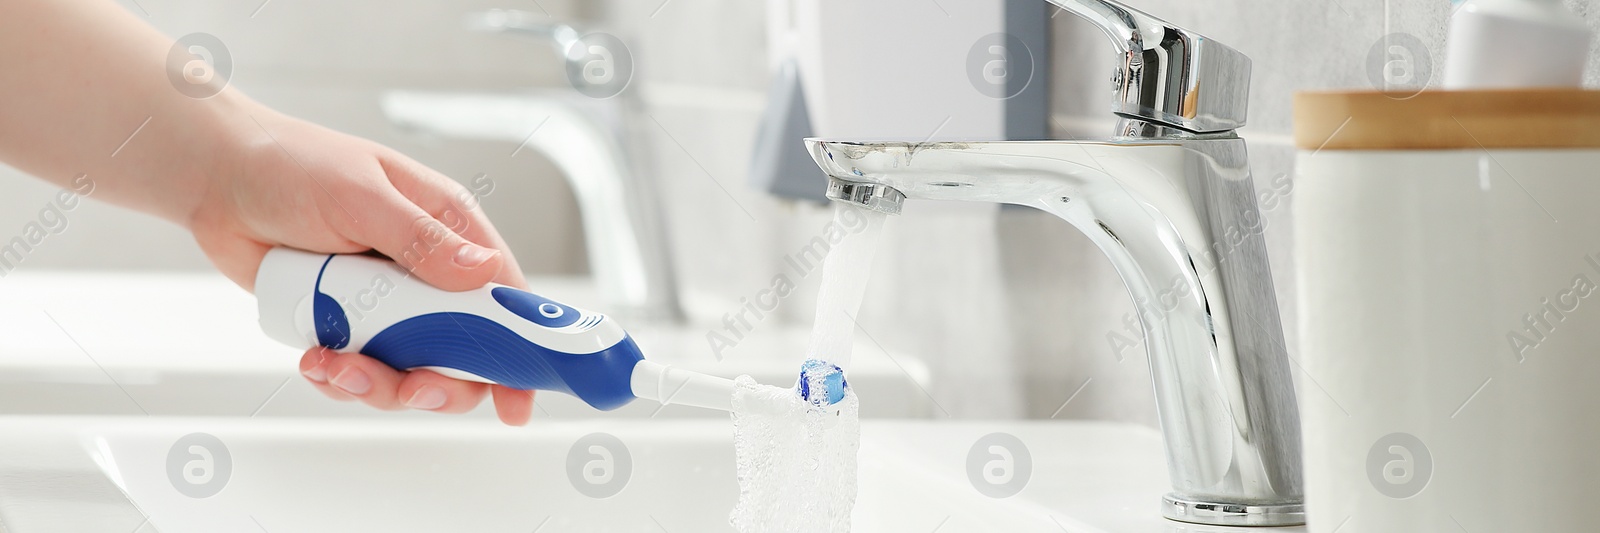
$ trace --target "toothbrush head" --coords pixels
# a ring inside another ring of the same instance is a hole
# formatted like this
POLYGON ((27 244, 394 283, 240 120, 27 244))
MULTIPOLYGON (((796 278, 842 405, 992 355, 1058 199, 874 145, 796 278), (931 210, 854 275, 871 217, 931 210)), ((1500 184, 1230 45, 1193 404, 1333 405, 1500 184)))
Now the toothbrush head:
POLYGON ((811 359, 803 363, 796 389, 802 398, 814 406, 821 408, 832 406, 843 400, 849 386, 843 371, 839 366, 821 360, 811 359))

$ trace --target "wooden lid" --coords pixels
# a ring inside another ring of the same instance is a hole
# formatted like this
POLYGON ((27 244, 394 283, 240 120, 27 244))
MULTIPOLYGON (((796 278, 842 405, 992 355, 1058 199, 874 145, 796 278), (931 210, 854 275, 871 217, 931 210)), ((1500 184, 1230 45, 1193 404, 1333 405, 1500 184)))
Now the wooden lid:
POLYGON ((1294 138, 1300 149, 1350 150, 1520 148, 1600 148, 1600 91, 1569 89, 1532 89, 1524 90, 1424 91, 1408 98, 1379 92, 1300 92, 1294 96, 1294 138))

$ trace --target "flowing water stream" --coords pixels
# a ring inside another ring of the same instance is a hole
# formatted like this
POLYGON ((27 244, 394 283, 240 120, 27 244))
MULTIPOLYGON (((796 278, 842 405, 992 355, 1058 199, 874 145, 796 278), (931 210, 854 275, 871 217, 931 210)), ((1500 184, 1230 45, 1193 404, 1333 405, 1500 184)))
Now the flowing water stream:
MULTIPOLYGON (((856 495, 857 455, 860 440, 859 401, 854 392, 847 390, 843 400, 827 408, 819 408, 801 398, 795 390, 757 384, 747 376, 738 379, 732 406, 740 497, 729 520, 740 532, 844 532, 850 530, 850 517, 856 495)), ((861 229, 842 233, 842 239, 832 243, 825 261, 807 358, 831 363, 847 371, 851 360, 855 318, 865 291, 885 214, 835 203, 834 226, 861 229)))

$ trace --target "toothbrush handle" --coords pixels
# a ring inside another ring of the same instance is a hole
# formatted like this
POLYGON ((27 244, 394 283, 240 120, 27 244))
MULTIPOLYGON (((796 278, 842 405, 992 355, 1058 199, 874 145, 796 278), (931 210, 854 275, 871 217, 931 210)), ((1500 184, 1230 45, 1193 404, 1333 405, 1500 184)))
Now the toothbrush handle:
POLYGON ((270 251, 258 271, 256 287, 262 327, 273 339, 301 349, 319 345, 346 352, 359 352, 400 370, 429 369, 451 377, 496 384, 523 390, 549 390, 573 394, 599 410, 614 409, 635 399, 630 384, 635 365, 643 358, 635 344, 616 322, 603 314, 587 312, 525 291, 497 284, 462 292, 443 291, 421 281, 389 260, 363 255, 327 255, 280 248, 270 251))

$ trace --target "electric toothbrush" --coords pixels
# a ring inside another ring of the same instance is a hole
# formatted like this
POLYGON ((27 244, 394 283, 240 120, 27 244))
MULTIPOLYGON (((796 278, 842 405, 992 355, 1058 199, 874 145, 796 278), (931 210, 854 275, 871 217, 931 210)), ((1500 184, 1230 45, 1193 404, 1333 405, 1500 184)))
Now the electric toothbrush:
POLYGON ((434 288, 387 259, 365 255, 318 254, 277 247, 267 254, 257 273, 255 287, 262 329, 273 339, 299 349, 322 346, 345 352, 359 352, 400 370, 428 369, 456 379, 496 384, 523 390, 548 390, 571 394, 600 410, 613 410, 637 398, 730 411, 733 381, 645 360, 637 345, 615 320, 603 314, 586 311, 508 286, 491 283, 478 289, 454 292, 434 288))

